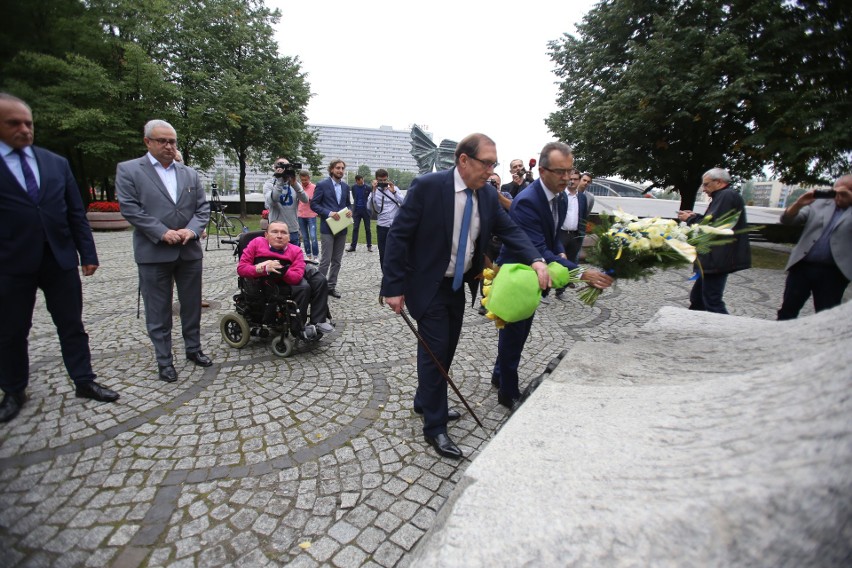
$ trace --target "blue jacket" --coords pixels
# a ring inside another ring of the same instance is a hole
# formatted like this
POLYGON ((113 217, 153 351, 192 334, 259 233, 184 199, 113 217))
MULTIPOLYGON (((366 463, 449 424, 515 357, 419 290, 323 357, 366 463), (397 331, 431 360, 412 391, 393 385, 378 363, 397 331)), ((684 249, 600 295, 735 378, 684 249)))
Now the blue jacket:
MULTIPOLYGON (((327 224, 326 220, 332 212, 336 212, 346 207, 352 209, 349 186, 345 182, 341 181, 341 201, 337 201, 333 183, 330 177, 321 181, 316 185, 313 196, 310 200, 311 209, 320 216, 320 231, 324 234, 333 234, 327 224)), ((347 230, 343 230, 340 234, 346 234, 347 230)))

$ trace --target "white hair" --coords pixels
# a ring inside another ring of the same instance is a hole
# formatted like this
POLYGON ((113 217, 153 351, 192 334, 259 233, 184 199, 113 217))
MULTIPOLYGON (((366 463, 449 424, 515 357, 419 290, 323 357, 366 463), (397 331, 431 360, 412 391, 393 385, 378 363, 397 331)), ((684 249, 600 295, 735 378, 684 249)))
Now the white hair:
POLYGON ((729 173, 726 169, 722 168, 712 168, 703 174, 702 178, 704 177, 708 177, 713 180, 718 180, 730 185, 731 181, 731 177, 729 173))
POLYGON ((175 131, 174 127, 166 121, 156 119, 150 121, 145 124, 144 129, 144 136, 150 139, 153 129, 158 128, 167 128, 175 131))

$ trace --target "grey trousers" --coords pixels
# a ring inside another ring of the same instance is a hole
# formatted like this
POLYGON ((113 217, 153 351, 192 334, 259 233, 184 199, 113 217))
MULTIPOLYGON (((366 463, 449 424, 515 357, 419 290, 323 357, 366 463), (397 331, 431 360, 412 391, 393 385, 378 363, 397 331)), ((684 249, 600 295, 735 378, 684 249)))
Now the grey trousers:
POLYGON ((172 306, 174 285, 176 284, 180 303, 180 315, 185 351, 190 354, 201 350, 200 337, 202 270, 202 259, 189 261, 181 260, 170 263, 138 264, 141 290, 144 302, 147 331, 155 349, 156 359, 159 366, 172 365, 172 306))
POLYGON ((328 289, 332 290, 336 289, 337 281, 346 244, 348 230, 341 230, 336 236, 329 233, 321 233, 321 248, 320 255, 319 272, 326 277, 328 284, 328 289))

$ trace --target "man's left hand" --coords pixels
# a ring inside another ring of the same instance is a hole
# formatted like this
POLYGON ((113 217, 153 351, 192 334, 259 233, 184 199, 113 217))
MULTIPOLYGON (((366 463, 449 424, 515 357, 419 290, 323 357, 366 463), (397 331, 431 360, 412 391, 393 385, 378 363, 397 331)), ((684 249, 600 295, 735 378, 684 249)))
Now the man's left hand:
POLYGON ((184 228, 177 231, 177 232, 180 237, 180 244, 185 245, 192 240, 194 240, 196 236, 194 232, 188 228, 184 228))
POLYGON ((90 276, 94 274, 98 267, 98 265, 82 265, 81 269, 83 276, 90 276))

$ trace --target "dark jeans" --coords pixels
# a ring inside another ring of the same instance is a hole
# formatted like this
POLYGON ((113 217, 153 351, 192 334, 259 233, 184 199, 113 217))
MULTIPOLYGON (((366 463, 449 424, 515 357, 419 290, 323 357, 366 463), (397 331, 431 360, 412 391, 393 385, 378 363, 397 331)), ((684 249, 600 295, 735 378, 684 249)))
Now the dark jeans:
POLYGON ((835 265, 820 264, 800 261, 789 269, 786 281, 782 305, 777 314, 777 320, 784 320, 795 319, 812 293, 815 312, 819 312, 840 305, 844 293, 849 281, 835 265))
POLYGON ((353 213, 353 218, 354 224, 353 231, 353 235, 351 243, 351 248, 356 248, 358 240, 359 227, 362 220, 363 220, 366 234, 366 242, 368 247, 372 247, 371 221, 371 217, 368 209, 356 209, 353 213))
POLYGON ((724 314, 728 314, 723 298, 724 291, 728 274, 704 274, 703 276, 699 273, 694 285, 690 294, 690 310, 705 311, 724 314))
POLYGON ((381 269, 383 266, 383 256, 388 234, 390 230, 390 227, 385 227, 377 225, 376 227, 378 246, 379 253, 380 267, 381 269))
POLYGON ((502 396, 513 399, 519 399, 520 397, 518 369, 525 343, 529 335, 534 317, 534 315, 527 319, 507 324, 499 333, 497 356, 492 374, 494 378, 498 379, 502 396))

